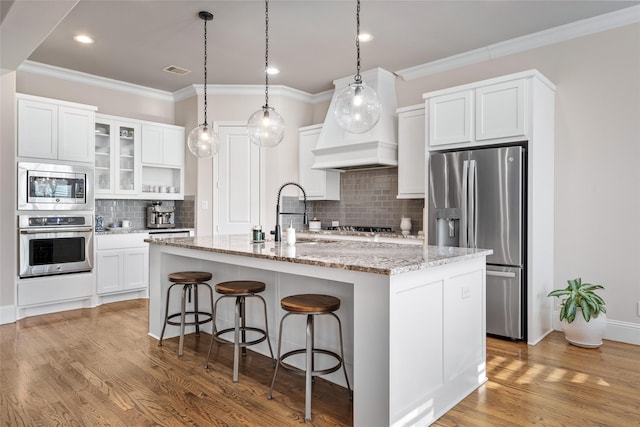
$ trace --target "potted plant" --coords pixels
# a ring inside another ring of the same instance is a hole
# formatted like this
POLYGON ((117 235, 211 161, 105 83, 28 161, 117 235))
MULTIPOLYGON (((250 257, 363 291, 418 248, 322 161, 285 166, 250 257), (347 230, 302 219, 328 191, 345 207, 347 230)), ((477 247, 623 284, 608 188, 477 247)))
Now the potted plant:
POLYGON ((595 348, 601 345, 607 323, 606 316, 605 301, 594 291, 605 288, 603 286, 586 283, 582 283, 581 278, 568 280, 568 286, 564 289, 558 289, 548 293, 549 297, 564 297, 561 304, 559 316, 563 326, 565 337, 571 344, 582 347, 595 348))

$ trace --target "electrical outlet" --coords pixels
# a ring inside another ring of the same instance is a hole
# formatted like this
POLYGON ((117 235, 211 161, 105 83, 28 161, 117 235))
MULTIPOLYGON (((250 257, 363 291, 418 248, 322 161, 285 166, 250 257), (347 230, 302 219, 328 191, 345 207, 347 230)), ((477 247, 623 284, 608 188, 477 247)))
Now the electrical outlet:
POLYGON ((203 210, 207 210, 209 207, 209 201, 207 200, 202 200, 201 202, 201 206, 203 210))
POLYGON ((469 298, 471 294, 470 289, 469 287, 462 287, 462 299, 464 299, 469 298))
POLYGON ((640 318, 640 301, 638 301, 637 304, 637 314, 640 318))

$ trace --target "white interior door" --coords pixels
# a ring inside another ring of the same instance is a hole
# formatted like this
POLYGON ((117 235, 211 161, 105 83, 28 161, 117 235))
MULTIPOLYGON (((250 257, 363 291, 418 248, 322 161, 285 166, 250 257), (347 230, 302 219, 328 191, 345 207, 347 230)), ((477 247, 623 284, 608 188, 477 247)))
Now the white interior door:
POLYGON ((217 174, 214 173, 215 188, 218 196, 216 206, 217 215, 214 216, 214 227, 215 233, 220 235, 237 234, 248 234, 253 226, 259 224, 260 190, 260 148, 250 142, 246 130, 246 123, 239 124, 218 126, 218 132, 220 140, 220 148, 217 157, 217 174))

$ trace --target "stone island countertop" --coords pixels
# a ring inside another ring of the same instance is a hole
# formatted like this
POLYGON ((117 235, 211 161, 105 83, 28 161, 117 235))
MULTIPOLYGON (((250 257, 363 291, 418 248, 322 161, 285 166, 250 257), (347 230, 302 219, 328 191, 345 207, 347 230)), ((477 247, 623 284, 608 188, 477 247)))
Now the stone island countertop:
POLYGON ((444 247, 344 240, 336 241, 321 239, 301 239, 292 247, 283 242, 277 243, 273 241, 253 242, 246 235, 229 235, 225 236, 203 236, 168 238, 160 240, 150 239, 144 241, 154 244, 267 259, 325 267, 387 275, 394 275, 423 270, 446 264, 458 262, 491 254, 492 250, 449 247, 444 247))

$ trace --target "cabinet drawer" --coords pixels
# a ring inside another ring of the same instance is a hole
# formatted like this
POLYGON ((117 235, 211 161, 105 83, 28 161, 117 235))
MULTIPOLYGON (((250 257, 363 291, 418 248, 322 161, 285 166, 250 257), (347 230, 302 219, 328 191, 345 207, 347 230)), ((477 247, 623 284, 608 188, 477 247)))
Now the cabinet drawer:
POLYGON ((112 234, 96 235, 96 250, 121 249, 140 247, 144 247, 148 245, 144 240, 148 237, 148 233, 143 233, 112 234))

